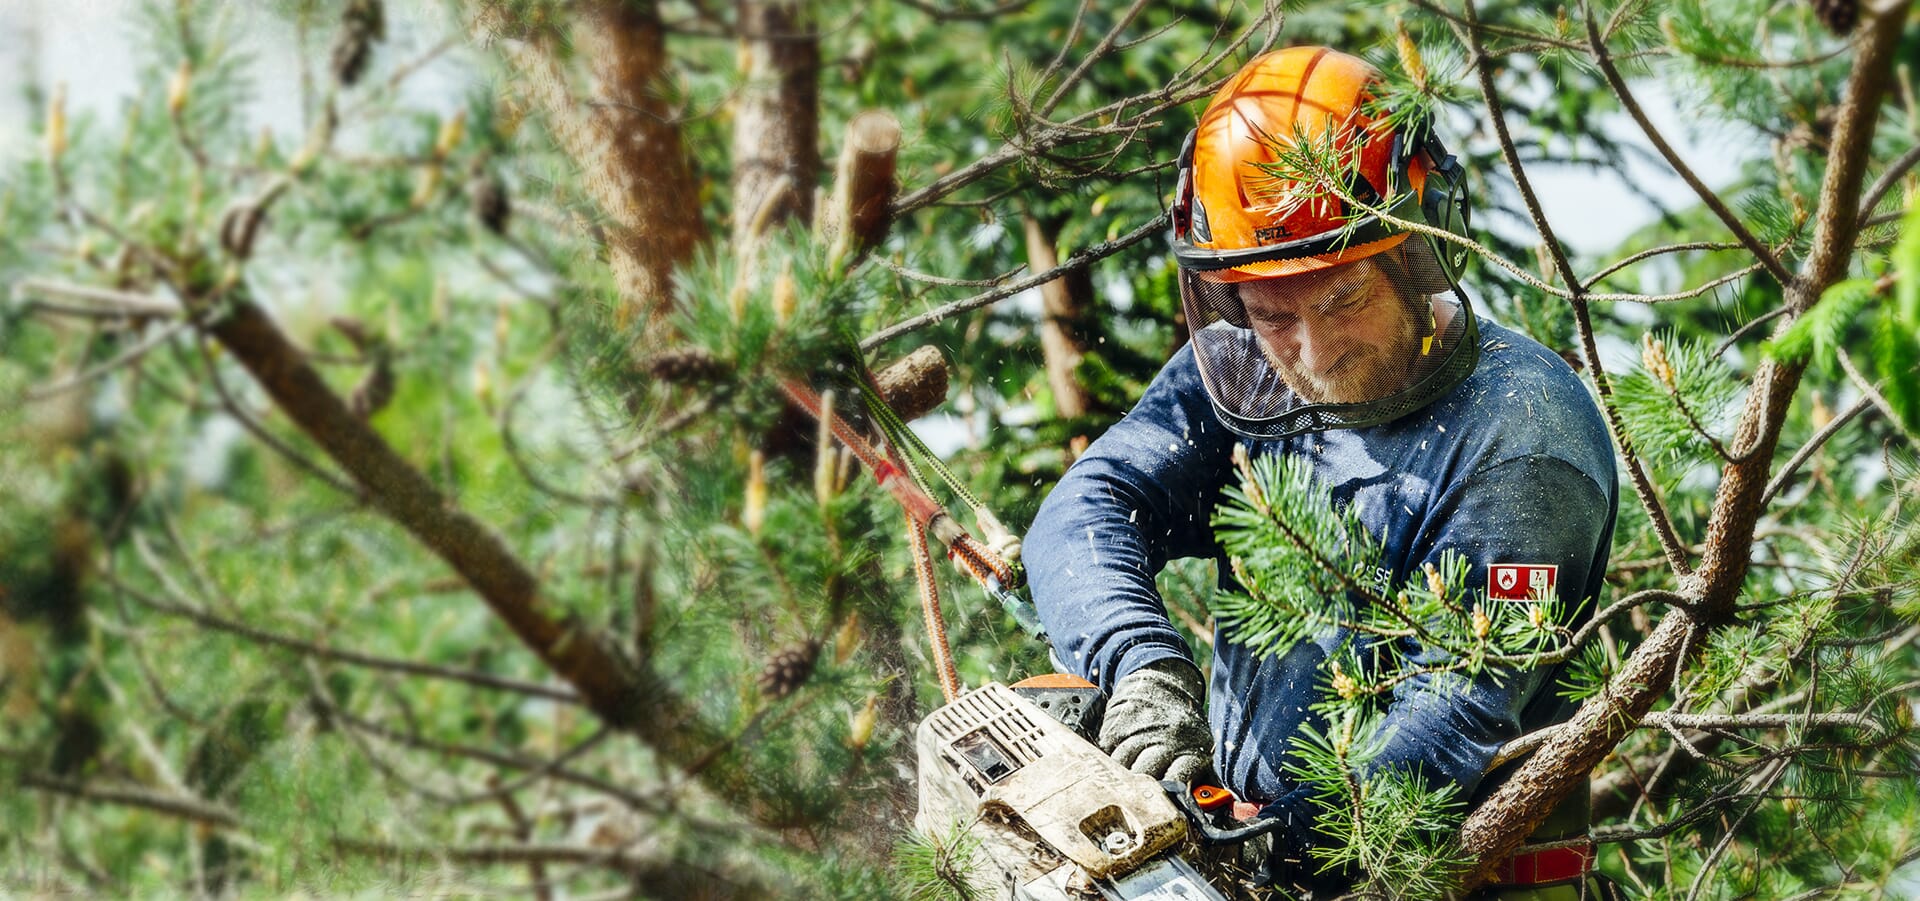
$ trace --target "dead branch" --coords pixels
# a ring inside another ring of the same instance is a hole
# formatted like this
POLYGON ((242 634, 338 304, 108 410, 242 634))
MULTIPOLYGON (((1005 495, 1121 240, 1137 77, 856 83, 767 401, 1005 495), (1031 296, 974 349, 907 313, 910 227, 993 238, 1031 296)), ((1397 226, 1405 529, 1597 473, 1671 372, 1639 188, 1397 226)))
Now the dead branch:
POLYGON ((240 829, 241 821, 237 814, 224 806, 198 798, 160 791, 136 784, 99 781, 83 781, 23 771, 17 779, 23 787, 61 794, 91 802, 129 806, 173 816, 220 829, 240 829))
POLYGON ((838 262, 854 261, 884 238, 891 224, 892 203, 897 187, 895 175, 901 132, 898 122, 889 112, 871 110, 860 113, 848 123, 836 169, 831 205, 822 211, 818 231, 830 249, 829 259, 838 262))
POLYGON ((106 318, 165 319, 179 316, 182 311, 179 305, 164 297, 37 278, 27 278, 14 283, 11 294, 16 302, 29 309, 40 308, 72 315, 106 318), (35 299, 36 295, 43 298, 61 298, 84 302, 83 306, 53 304, 35 299))
POLYGON ((1166 225, 1167 216, 1163 213, 1121 237, 1083 249, 1058 266, 986 292, 951 302, 935 309, 888 326, 861 340, 861 350, 869 350, 897 336, 941 321, 950 316, 976 309, 1042 284, 1064 274, 1084 267, 1099 259, 1109 256, 1156 233, 1166 225))

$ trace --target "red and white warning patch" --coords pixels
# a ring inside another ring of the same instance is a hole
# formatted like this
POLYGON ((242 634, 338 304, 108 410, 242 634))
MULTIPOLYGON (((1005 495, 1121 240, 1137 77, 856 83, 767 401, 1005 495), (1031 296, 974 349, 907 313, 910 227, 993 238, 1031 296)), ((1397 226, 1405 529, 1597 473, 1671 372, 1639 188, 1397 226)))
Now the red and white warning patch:
POLYGON ((1488 569, 1489 584, 1488 588, 1489 596, 1494 599, 1522 601, 1529 600, 1545 600, 1553 598, 1557 583, 1557 565, 1533 564, 1491 564, 1488 569))

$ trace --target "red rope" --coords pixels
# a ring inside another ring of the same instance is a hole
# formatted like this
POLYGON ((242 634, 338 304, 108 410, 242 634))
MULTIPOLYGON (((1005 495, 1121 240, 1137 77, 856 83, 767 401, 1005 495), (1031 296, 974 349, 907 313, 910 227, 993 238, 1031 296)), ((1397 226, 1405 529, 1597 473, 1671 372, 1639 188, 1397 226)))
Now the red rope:
POLYGON ((936 576, 928 543, 924 529, 908 514, 908 529, 920 599, 934 656, 935 667, 945 699, 950 702, 958 697, 961 687, 953 659, 941 610, 936 576))

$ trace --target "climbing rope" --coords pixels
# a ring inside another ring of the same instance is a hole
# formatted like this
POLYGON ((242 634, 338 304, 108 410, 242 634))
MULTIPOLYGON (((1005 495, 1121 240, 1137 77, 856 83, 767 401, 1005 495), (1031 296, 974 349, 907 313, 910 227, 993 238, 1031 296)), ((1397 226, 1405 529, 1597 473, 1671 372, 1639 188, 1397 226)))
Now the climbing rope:
POLYGON ((841 416, 835 414, 811 388, 789 378, 781 383, 788 400, 816 419, 825 422, 835 438, 872 473, 877 483, 901 505, 906 519, 921 604, 943 693, 951 701, 961 689, 946 632, 928 536, 938 540, 947 550, 948 559, 974 579, 1033 637, 1045 637, 1033 605, 1018 593, 1024 585, 1024 572, 1018 562, 1019 541, 957 478, 886 403, 873 378, 864 368, 860 392, 874 424, 886 443, 878 449, 841 416), (920 465, 934 472, 971 510, 987 542, 974 537, 936 501, 920 465))

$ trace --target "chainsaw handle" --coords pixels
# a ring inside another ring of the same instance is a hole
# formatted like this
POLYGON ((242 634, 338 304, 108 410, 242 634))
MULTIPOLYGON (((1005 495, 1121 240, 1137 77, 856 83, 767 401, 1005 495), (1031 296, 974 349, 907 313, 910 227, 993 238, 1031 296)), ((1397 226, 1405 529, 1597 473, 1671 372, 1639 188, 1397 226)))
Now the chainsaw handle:
POLYGON ((1180 782, 1162 780, 1161 785, 1192 826, 1198 831, 1205 842, 1211 844, 1230 844, 1243 842, 1249 839, 1272 832, 1284 823, 1281 817, 1257 816, 1232 827, 1215 826, 1214 815, 1201 808, 1192 795, 1191 789, 1180 782))

